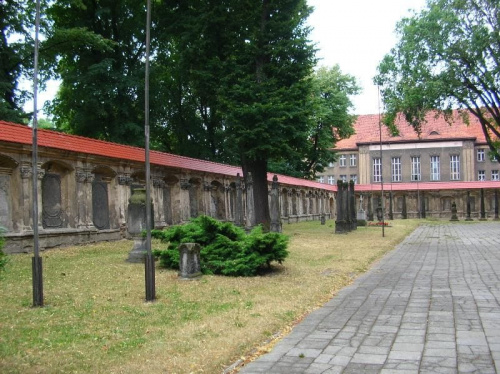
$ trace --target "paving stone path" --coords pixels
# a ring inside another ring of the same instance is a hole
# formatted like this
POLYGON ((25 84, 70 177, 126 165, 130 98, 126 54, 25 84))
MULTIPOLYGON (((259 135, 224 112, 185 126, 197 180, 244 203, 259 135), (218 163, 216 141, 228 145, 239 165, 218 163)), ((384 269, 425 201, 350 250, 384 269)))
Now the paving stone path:
POLYGON ((500 222, 486 222, 485 223, 429 225, 418 228, 368 272, 342 291, 328 303, 308 316, 270 352, 240 370, 240 374, 267 373, 399 373, 500 373, 500 222))

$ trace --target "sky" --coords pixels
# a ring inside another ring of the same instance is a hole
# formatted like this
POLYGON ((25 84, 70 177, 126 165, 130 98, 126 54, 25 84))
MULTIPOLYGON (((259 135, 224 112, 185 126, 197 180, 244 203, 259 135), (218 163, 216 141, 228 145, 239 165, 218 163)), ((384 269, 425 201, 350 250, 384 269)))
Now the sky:
MULTIPOLYGON (((377 114, 380 108, 383 113, 383 107, 379 103, 377 87, 373 83, 373 78, 377 72, 377 66, 382 59, 396 44, 397 40, 395 32, 396 23, 405 16, 410 16, 413 10, 418 11, 424 7, 426 0, 308 0, 308 4, 316 9, 308 18, 308 23, 313 29, 309 38, 315 43, 318 50, 317 55, 320 59, 319 66, 330 67, 338 63, 342 72, 347 73, 355 77, 362 89, 362 93, 353 97, 354 109, 354 114, 377 114)), ((58 83, 53 81, 48 84, 47 91, 39 93, 39 109, 43 106, 44 101, 52 99, 58 87, 58 83)), ((25 106, 26 110, 33 110, 33 103, 31 102, 25 106)))
MULTIPOLYGON (((308 4, 316 9, 309 17, 308 23, 313 29, 310 35, 311 40, 316 43, 318 50, 317 55, 321 60, 318 65, 329 67, 338 64, 342 72, 354 76, 362 89, 362 93, 352 98, 355 106, 354 114, 377 114, 379 110, 378 89, 373 83, 373 78, 377 73, 377 66, 384 56, 396 45, 397 39, 395 32, 396 23, 404 17, 411 16, 413 10, 418 11, 425 7, 426 0, 308 0, 308 4)), ((383 113, 383 107, 381 103, 379 108, 383 113)))

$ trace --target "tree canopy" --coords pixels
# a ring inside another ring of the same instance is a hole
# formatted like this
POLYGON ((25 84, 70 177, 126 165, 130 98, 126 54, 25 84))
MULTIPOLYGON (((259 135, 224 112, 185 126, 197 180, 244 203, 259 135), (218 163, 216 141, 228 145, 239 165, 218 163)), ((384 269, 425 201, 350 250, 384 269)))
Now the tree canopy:
MULTIPOLYGON (((150 104, 151 148, 187 156, 242 166, 247 184, 252 173, 257 223, 269 224, 267 180, 268 168, 301 177, 312 178, 332 160, 331 150, 336 139, 351 135, 354 118, 348 111, 353 107, 348 97, 359 92, 353 77, 342 74, 338 67, 313 71, 316 61, 314 46, 308 38, 310 30, 305 21, 313 9, 303 0, 237 0, 209 1, 160 0, 152 2, 150 104)), ((51 75, 62 81, 57 97, 48 108, 58 129, 71 133, 126 144, 143 146, 144 142, 145 3, 129 0, 57 0, 48 2, 46 38, 40 49, 44 77, 51 75)))
POLYGON ((34 2, 25 0, 6 0, 0 2, 0 119, 23 123, 27 123, 29 115, 23 111, 22 107, 26 99, 30 97, 29 92, 21 88, 19 84, 22 78, 27 78, 32 72, 34 43, 29 32, 34 28, 34 2))
POLYGON ((467 122, 468 114, 476 116, 480 122, 493 155, 499 159, 500 144, 500 4, 497 0, 428 0, 426 9, 399 22, 396 29, 400 41, 384 58, 378 68, 379 74, 374 78, 375 83, 381 86, 382 97, 386 107, 385 123, 392 126, 399 112, 419 132, 426 113, 433 110, 443 113, 451 122, 451 111, 458 108, 467 122))

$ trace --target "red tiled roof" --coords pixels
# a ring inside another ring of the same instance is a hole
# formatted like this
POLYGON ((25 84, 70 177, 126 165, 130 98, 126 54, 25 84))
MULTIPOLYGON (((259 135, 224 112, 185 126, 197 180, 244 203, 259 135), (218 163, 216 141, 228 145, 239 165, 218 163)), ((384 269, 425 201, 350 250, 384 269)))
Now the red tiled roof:
MULTIPOLYGON (((385 192, 396 191, 418 191, 416 190, 425 191, 450 190, 485 189, 500 189, 500 181, 470 181, 466 182, 458 181, 449 182, 427 182, 395 183, 384 183, 383 187, 385 192)), ((360 184, 355 186, 356 191, 360 192, 381 191, 381 184, 366 184, 362 185, 360 184)))
MULTIPOLYGON (((453 124, 451 125, 446 121, 443 115, 436 116, 435 113, 429 113, 426 117, 426 121, 422 125, 422 131, 420 137, 402 115, 397 116, 396 124, 400 134, 395 137, 391 136, 386 126, 382 124, 382 142, 405 142, 426 141, 455 140, 474 139, 476 143, 486 144, 486 140, 482 131, 480 123, 475 116, 469 114, 469 125, 465 124, 458 113, 456 111, 453 115, 453 124)), ((335 149, 339 150, 344 149, 355 149, 361 144, 377 143, 380 141, 379 122, 379 114, 374 114, 370 115, 359 115, 354 126, 355 130, 355 135, 337 142, 335 149)))
MULTIPOLYGON (((145 162, 145 151, 143 148, 135 147, 78 136, 66 134, 49 130, 38 129, 38 146, 95 155, 138 162, 145 162)), ((235 176, 239 173, 243 175, 241 168, 234 166, 212 162, 155 151, 150 151, 150 163, 156 165, 224 175, 235 176)), ((12 123, 3 121, 0 121, 0 141, 32 145, 32 128, 27 126, 12 123)), ((287 184, 302 187, 318 188, 333 191, 334 187, 313 181, 285 176, 278 175, 278 179, 279 183, 287 184)), ((271 181, 274 174, 268 173, 268 180, 271 181)))

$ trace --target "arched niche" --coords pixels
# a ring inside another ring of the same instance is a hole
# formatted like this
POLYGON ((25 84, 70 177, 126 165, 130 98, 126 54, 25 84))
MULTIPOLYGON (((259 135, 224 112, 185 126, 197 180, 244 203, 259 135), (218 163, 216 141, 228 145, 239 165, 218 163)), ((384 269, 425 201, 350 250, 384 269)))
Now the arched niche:
POLYGON ((44 172, 41 183, 42 207, 42 227, 45 229, 50 229, 63 228, 69 226, 70 202, 71 204, 70 193, 70 189, 69 174, 75 169, 69 164, 59 160, 51 160, 42 164, 41 168, 44 172))
POLYGON ((5 228, 9 231, 13 229, 13 224, 12 213, 13 209, 12 205, 14 189, 12 187, 12 176, 13 170, 17 168, 18 164, 14 159, 6 155, 0 154, 0 226, 5 228))
POLYGON ((114 196, 109 196, 112 190, 110 190, 109 186, 114 180, 117 173, 109 167, 105 166, 97 166, 91 171, 94 175, 92 183, 92 217, 93 223, 96 228, 102 230, 111 228, 111 220, 110 213, 113 209, 110 209, 110 201, 114 201, 114 196))

